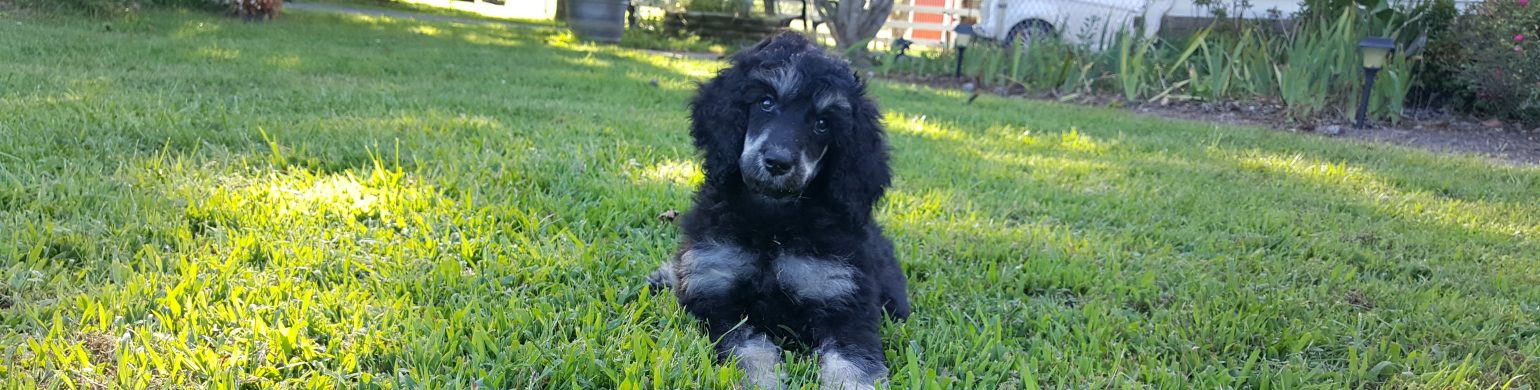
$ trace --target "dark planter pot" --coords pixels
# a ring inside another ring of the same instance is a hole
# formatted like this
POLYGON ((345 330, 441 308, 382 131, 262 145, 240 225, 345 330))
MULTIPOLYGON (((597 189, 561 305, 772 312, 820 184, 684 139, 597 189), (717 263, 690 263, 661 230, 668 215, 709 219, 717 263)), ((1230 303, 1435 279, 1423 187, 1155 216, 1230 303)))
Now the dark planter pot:
POLYGON ((626 10, 628 0, 566 0, 566 10, 567 24, 580 39, 603 42, 615 43, 620 41, 624 31, 626 10))
POLYGON ((690 34, 720 41, 756 41, 772 35, 777 31, 788 26, 792 17, 775 17, 771 18, 747 16, 740 16, 728 13, 696 12, 679 12, 665 15, 665 31, 675 35, 690 34))

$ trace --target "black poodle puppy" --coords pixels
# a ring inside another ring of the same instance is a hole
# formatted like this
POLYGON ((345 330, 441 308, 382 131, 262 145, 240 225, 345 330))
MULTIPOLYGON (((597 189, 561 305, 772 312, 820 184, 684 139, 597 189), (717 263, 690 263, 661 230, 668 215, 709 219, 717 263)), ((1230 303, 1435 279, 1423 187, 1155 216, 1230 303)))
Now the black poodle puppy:
POLYGON ((730 66, 701 87, 693 102, 691 135, 704 156, 705 181, 698 191, 693 208, 680 219, 684 235, 679 253, 648 279, 655 287, 672 286, 681 306, 704 322, 722 363, 734 357, 746 375, 746 387, 780 388, 780 348, 772 340, 787 342, 788 347, 811 347, 820 360, 820 381, 824 388, 870 389, 888 376, 878 328, 885 314, 901 320, 910 313, 905 280, 890 243, 871 214, 890 182, 887 150, 877 106, 864 95, 864 85, 844 62, 828 55, 802 35, 784 31, 733 57, 730 66))

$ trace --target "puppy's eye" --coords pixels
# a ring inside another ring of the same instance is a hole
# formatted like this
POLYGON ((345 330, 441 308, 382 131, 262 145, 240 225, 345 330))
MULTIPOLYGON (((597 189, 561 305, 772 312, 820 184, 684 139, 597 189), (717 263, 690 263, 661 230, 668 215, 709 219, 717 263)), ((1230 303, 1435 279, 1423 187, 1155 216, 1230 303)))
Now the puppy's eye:
POLYGON ((775 102, 772 98, 767 96, 762 99, 759 103, 759 108, 765 112, 772 111, 775 107, 775 102))
POLYGON ((829 123, 826 119, 818 119, 815 123, 814 127, 814 131, 820 134, 828 132, 829 123))

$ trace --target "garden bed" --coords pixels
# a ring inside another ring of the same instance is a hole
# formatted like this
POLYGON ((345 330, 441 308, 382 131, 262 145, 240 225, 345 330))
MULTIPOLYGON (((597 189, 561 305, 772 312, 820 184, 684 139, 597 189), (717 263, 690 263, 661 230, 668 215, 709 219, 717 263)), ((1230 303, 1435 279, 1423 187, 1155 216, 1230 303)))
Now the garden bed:
POLYGON ((892 81, 1006 97, 1055 101, 1071 104, 1107 107, 1123 107, 1135 113, 1169 118, 1210 122, 1217 124, 1259 126, 1283 131, 1314 133, 1324 136, 1388 143, 1443 152, 1468 153, 1493 157, 1514 163, 1540 165, 1540 124, 1522 124, 1437 112, 1416 112, 1395 124, 1374 122, 1369 129, 1353 129, 1350 123, 1339 120, 1322 120, 1306 123, 1290 121, 1285 114, 1286 108, 1282 102, 1261 100, 1213 102, 1192 100, 1128 105, 1118 96, 1109 94, 1056 96, 1040 93, 1030 93, 1018 86, 1013 88, 999 87, 979 88, 971 86, 969 80, 952 77, 923 77, 895 74, 881 78, 892 81))

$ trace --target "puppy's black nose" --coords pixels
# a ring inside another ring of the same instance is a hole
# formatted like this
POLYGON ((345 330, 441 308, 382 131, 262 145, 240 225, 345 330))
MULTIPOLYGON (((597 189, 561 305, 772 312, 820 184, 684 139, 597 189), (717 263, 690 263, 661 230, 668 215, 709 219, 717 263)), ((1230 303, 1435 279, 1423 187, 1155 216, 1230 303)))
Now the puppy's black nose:
POLYGON ((792 159, 790 153, 782 152, 768 152, 763 158, 763 164, 766 170, 773 176, 781 176, 790 172, 792 168, 792 159))

